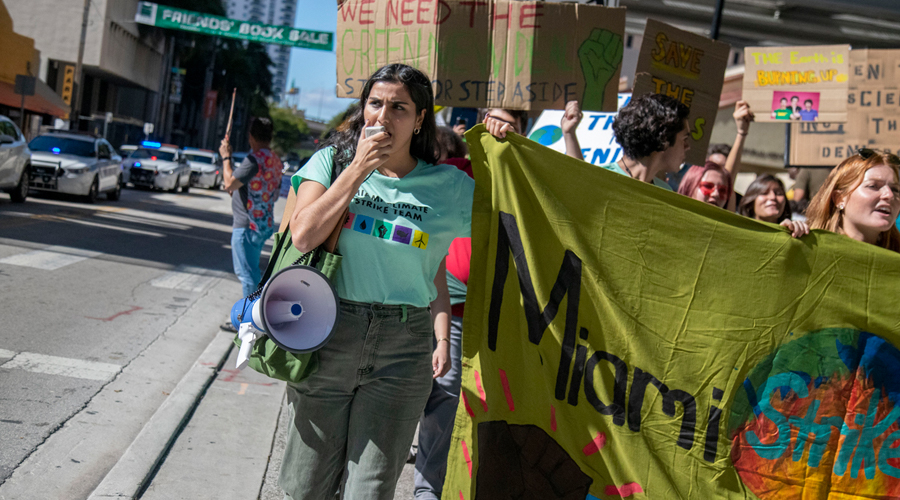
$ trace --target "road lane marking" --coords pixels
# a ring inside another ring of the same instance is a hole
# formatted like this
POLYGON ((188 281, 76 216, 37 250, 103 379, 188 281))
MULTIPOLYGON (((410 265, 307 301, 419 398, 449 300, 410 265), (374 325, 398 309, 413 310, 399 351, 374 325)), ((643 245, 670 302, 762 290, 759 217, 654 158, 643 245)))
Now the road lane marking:
POLYGON ((182 290, 196 292, 202 292, 215 281, 218 277, 207 276, 175 270, 167 272, 161 276, 150 281, 150 284, 155 287, 161 288, 182 290))
POLYGON ((59 222, 70 222, 88 226, 117 231, 154 237, 164 237, 165 235, 161 233, 141 230, 127 227, 83 220, 79 218, 67 217, 53 217, 59 222))
POLYGON ((15 255, 0 259, 0 264, 9 264, 24 267, 28 267, 46 270, 55 270, 102 254, 100 252, 88 251, 75 248, 60 246, 53 246, 43 249, 15 255))
POLYGON ((113 364, 75 359, 26 352, 22 352, 0 366, 5 369, 19 369, 31 372, 101 381, 109 380, 121 370, 121 366, 113 364))

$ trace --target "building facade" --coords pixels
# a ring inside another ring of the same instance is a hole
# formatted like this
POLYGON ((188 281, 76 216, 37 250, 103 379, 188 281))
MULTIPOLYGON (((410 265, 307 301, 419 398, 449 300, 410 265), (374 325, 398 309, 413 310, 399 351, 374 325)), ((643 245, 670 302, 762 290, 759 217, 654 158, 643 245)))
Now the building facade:
POLYGON ((85 3, 77 1, 60 2, 53 0, 4 0, 17 32, 34 40, 35 49, 41 53, 35 75, 54 90, 69 104, 74 106, 77 100, 76 93, 82 93, 78 129, 101 134, 107 129, 107 137, 114 146, 141 140, 144 122, 154 122, 159 112, 159 91, 164 74, 165 38, 152 29, 142 32, 134 21, 138 0, 91 0, 88 12, 88 23, 83 56, 83 75, 81 84, 71 88, 77 59, 85 3))
POLYGON ((17 94, 16 81, 18 77, 34 77, 40 64, 40 52, 36 50, 34 40, 16 33, 14 24, 2 0, 0 0, 0 47, 3 47, 3 57, 0 57, 0 114, 7 116, 17 122, 28 140, 38 133, 42 124, 50 124, 54 118, 63 118, 67 116, 70 109, 57 93, 40 80, 36 80, 30 96, 17 94))

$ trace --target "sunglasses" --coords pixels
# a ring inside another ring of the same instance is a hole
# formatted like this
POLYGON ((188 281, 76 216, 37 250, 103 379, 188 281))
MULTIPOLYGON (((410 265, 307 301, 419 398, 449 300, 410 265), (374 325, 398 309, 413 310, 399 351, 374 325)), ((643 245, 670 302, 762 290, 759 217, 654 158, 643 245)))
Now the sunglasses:
POLYGON ((890 162, 896 164, 900 164, 900 159, 897 155, 880 150, 873 149, 867 148, 862 148, 857 151, 862 160, 867 160, 877 155, 879 156, 883 156, 890 162))
POLYGON ((728 191, 728 185, 717 184, 710 182, 700 182, 698 186, 702 193, 706 196, 710 196, 714 191, 718 191, 719 195, 725 195, 728 191))

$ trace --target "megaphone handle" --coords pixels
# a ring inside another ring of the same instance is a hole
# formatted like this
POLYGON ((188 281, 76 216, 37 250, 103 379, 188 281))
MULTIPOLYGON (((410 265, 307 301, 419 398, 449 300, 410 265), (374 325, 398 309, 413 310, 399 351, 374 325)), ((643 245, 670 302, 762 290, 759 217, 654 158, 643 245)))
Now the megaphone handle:
POLYGON ((236 369, 241 370, 246 367, 249 361, 250 355, 252 348, 254 342, 242 341, 239 351, 236 363, 236 369))
POLYGON ((249 323, 242 323, 238 335, 241 343, 236 362, 236 369, 240 370, 247 366, 249 361, 251 352, 256 339, 256 336, 251 332, 249 323))

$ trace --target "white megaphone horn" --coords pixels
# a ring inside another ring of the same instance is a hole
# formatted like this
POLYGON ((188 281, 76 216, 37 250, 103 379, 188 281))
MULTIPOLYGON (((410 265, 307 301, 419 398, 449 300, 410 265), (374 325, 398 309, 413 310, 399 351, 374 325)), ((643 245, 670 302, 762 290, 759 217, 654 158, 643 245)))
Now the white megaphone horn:
POLYGON ((291 266, 281 270, 271 277, 257 297, 253 295, 236 301, 231 311, 231 323, 239 328, 238 334, 241 344, 237 360, 237 369, 243 369, 248 362, 255 341, 266 334, 280 348, 293 353, 304 353, 318 350, 330 339, 340 311, 339 299, 330 281, 317 269, 307 266, 291 266))

